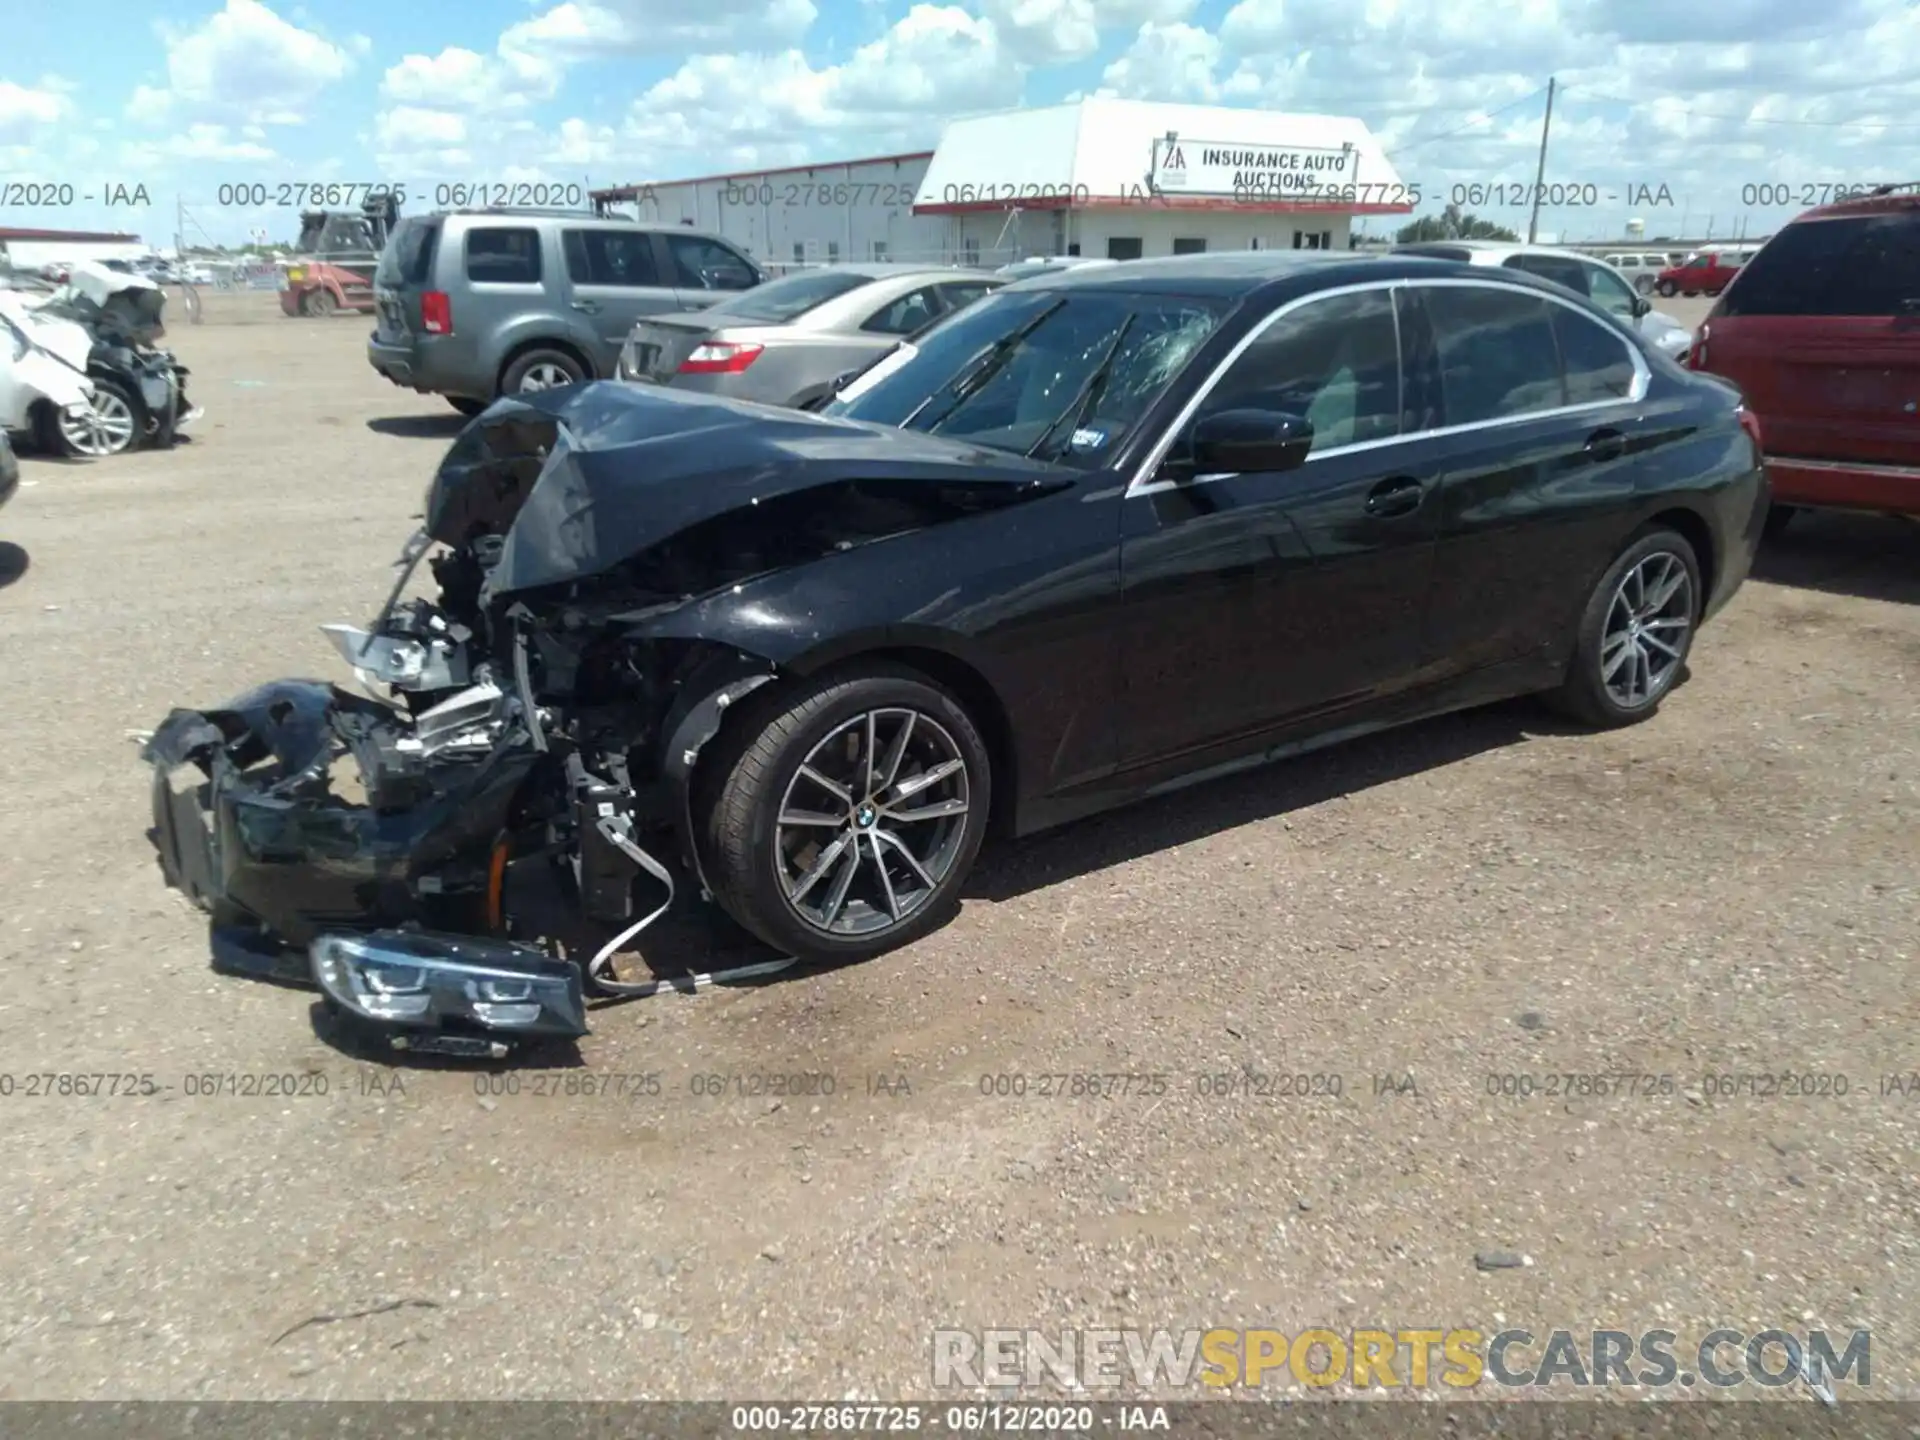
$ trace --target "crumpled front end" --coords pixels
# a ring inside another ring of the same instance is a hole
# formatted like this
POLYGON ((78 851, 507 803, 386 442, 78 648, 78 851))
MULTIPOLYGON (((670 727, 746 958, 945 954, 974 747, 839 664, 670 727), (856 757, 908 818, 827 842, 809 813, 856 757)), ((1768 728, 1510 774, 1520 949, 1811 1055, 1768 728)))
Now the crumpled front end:
POLYGON ((417 716, 315 680, 282 680, 261 686, 213 709, 173 711, 142 748, 153 775, 154 837, 167 881, 212 914, 217 954, 240 969, 317 983, 337 1005, 418 1048, 489 1052, 511 1038, 573 1036, 586 1033, 580 971, 538 950, 488 937, 497 924, 503 839, 525 782, 542 755, 530 746, 498 743, 512 718, 498 691, 483 684, 417 716))

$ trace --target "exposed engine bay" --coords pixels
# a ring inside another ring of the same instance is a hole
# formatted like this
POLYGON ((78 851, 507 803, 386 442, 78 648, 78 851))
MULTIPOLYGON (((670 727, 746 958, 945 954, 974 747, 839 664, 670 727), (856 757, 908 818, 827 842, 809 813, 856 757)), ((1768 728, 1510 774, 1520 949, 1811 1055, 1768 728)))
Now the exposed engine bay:
POLYGON ((404 1049, 499 1057, 517 1042, 586 1034, 586 997, 652 994, 663 982, 628 983, 614 973, 613 958, 673 903, 678 872, 706 894, 691 811, 693 766, 730 706, 779 677, 783 640, 760 654, 738 645, 715 615, 747 581, 1012 498, 1019 486, 897 479, 898 458, 871 477, 839 456, 795 458, 807 431, 844 434, 851 426, 789 411, 770 421, 758 409, 600 384, 504 399, 467 426, 429 488, 423 526, 406 544, 391 591, 371 624, 322 627, 366 694, 318 680, 274 680, 214 708, 173 710, 142 750, 153 767, 154 838, 168 882, 211 913, 216 965, 320 986, 334 1008, 404 1049), (557 934, 517 902, 516 878, 533 870, 556 876, 578 920, 604 940, 589 948, 557 934), (424 565, 435 583, 433 599, 406 594, 424 565))

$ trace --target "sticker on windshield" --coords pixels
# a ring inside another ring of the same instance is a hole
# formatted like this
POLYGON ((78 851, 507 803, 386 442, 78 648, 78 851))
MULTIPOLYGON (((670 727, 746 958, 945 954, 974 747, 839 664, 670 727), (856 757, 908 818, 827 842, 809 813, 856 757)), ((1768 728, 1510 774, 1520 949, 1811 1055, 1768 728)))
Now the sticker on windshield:
POLYGON ((1082 428, 1073 432, 1070 442, 1071 449, 1086 450, 1097 449, 1105 445, 1109 437, 1105 430, 1094 428, 1082 428))

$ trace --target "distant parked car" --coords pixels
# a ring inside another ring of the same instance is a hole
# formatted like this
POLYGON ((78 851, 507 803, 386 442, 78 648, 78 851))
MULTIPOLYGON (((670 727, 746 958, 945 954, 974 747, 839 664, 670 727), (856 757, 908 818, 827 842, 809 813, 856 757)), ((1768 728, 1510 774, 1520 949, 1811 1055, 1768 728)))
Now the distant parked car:
POLYGON ((1644 296, 1636 294, 1615 268, 1583 253, 1549 246, 1489 241, 1422 242, 1395 247, 1394 253, 1420 255, 1521 271, 1564 286, 1594 303, 1640 333, 1645 340, 1671 359, 1683 359, 1691 342, 1690 330, 1655 310, 1644 296))
POLYGON ((906 339, 1006 283, 1003 277, 959 268, 876 262, 838 265, 796 272, 696 312, 651 317, 636 323, 623 350, 618 373, 622 379, 803 408, 830 395, 836 380, 866 368, 906 339))
POLYGON ((1671 262, 1666 254, 1651 252, 1624 252, 1604 255, 1603 259, 1619 271, 1638 294, 1645 295, 1652 293, 1656 287, 1659 274, 1670 266, 1671 262))
POLYGON ((1775 499, 1768 530, 1776 534, 1802 506, 1829 506, 1920 515, 1920 194, 1908 187, 1810 210, 1780 230, 1736 276, 1699 330, 1689 365, 1738 383, 1758 421, 1775 499))
POLYGON ((393 383, 419 392, 443 394, 461 413, 476 414, 499 395, 529 392, 613 376, 631 328, 644 315, 685 312, 763 283, 765 272, 730 242, 695 229, 573 211, 494 209, 451 211, 400 219, 382 252, 374 277, 377 326, 366 347, 370 365, 393 383))
POLYGON ((1755 252, 1755 247, 1709 247, 1694 253, 1683 262, 1670 266, 1659 274, 1656 280, 1656 289, 1663 297, 1701 295, 1718 296, 1755 252))

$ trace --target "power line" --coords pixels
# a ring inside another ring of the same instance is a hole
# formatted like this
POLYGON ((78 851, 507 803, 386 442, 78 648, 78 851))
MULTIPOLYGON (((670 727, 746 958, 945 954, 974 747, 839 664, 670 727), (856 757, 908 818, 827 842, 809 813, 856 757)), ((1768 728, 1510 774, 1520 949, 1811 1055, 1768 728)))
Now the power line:
POLYGON ((1494 110, 1479 113, 1466 125, 1453 130, 1407 142, 1388 152, 1390 156, 1396 156, 1410 149, 1458 136, 1497 116, 1527 103, 1544 94, 1547 87, 1540 87, 1534 91, 1494 110))
MULTIPOLYGON (((1739 123, 1826 128, 1920 128, 1920 122, 1878 122, 1856 121, 1800 120, 1737 115, 1680 108, 1675 113, 1695 118, 1723 120, 1739 123)), ((1632 106, 1642 106, 1653 102, 1601 94, 1578 87, 1561 87, 1563 93, 1574 92, 1582 99, 1632 106)))

